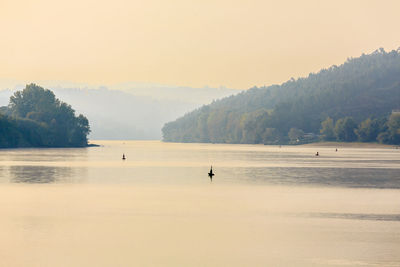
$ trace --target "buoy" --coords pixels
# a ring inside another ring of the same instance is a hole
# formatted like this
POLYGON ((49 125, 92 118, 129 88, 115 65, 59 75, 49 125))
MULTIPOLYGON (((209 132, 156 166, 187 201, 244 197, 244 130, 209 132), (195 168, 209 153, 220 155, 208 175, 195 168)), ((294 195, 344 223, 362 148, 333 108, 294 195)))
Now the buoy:
POLYGON ((209 175, 211 182, 212 180, 212 179, 215 174, 213 172, 212 167, 211 165, 210 172, 208 173, 208 177, 209 175))

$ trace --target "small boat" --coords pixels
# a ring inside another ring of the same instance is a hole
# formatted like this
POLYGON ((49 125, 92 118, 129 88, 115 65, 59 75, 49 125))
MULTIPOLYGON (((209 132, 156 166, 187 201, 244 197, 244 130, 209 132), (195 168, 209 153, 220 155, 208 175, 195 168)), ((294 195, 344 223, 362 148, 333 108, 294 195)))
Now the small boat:
POLYGON ((124 155, 123 153, 122 160, 126 160, 125 154, 124 155))

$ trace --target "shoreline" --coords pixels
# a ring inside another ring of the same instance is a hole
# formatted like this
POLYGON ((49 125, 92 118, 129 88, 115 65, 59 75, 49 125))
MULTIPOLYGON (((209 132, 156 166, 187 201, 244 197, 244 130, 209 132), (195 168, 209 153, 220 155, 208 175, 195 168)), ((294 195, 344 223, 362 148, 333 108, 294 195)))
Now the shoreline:
POLYGON ((83 148, 96 147, 100 147, 101 145, 93 143, 94 144, 90 143, 84 146, 25 146, 7 147, 0 147, 0 150, 6 150, 23 149, 54 149, 67 148, 65 149, 74 148, 83 148))
POLYGON ((300 146, 304 146, 315 147, 319 146, 320 147, 338 147, 361 148, 395 148, 399 146, 394 145, 375 143, 353 142, 314 142, 316 143, 311 143, 299 145, 300 146))
MULTIPOLYGON (((354 148, 382 148, 393 149, 400 148, 400 146, 391 144, 370 143, 362 142, 312 142, 314 143, 298 144, 282 144, 282 146, 289 146, 312 147, 319 147, 354 148)), ((167 142, 160 140, 93 140, 95 143, 89 143, 85 146, 68 146, 62 147, 64 146, 56 147, 58 146, 50 147, 46 146, 36 147, 32 146, 12 147, 4 147, 0 148, 1 150, 10 149, 46 149, 69 148, 84 148, 97 147, 101 147, 102 145, 97 143, 99 141, 124 141, 122 142, 129 141, 159 141, 162 143, 167 143, 190 144, 195 144, 195 142, 191 143, 192 142, 184 142, 186 143, 178 142, 167 142)), ((234 144, 226 143, 214 143, 217 144, 236 145, 234 144)), ((213 143, 197 143, 200 144, 215 144, 213 143)), ((250 144, 236 144, 237 145, 252 145, 250 144)), ((275 144, 273 145, 265 145, 268 146, 278 146, 275 144)), ((264 145, 262 144, 252 144, 254 145, 264 145)))

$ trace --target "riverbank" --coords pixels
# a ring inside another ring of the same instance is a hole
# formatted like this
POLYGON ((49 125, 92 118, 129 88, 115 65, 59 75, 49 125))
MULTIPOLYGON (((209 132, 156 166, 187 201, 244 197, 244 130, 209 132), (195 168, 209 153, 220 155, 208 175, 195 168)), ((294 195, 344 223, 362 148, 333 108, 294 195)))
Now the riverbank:
POLYGON ((321 147, 335 147, 339 148, 342 147, 361 148, 395 148, 399 146, 394 145, 375 143, 353 142, 314 142, 316 143, 311 143, 300 145, 303 146, 308 146, 312 147, 316 146, 321 147))

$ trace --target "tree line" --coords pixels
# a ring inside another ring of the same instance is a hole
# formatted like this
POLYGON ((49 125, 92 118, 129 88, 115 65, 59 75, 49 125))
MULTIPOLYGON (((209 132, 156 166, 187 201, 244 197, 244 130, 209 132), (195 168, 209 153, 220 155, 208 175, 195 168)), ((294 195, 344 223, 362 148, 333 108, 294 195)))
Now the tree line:
MULTIPOLYGON (((391 114, 389 118, 368 118, 360 123, 358 125, 352 117, 341 118, 335 122, 329 117, 324 120, 321 124, 320 135, 320 139, 326 141, 333 141, 352 142, 356 141, 363 142, 376 142, 388 144, 400 144, 400 112, 395 111, 391 114)), ((292 128, 291 131, 296 133, 291 136, 289 131, 289 137, 292 142, 303 139, 305 134, 299 129, 292 128)))

